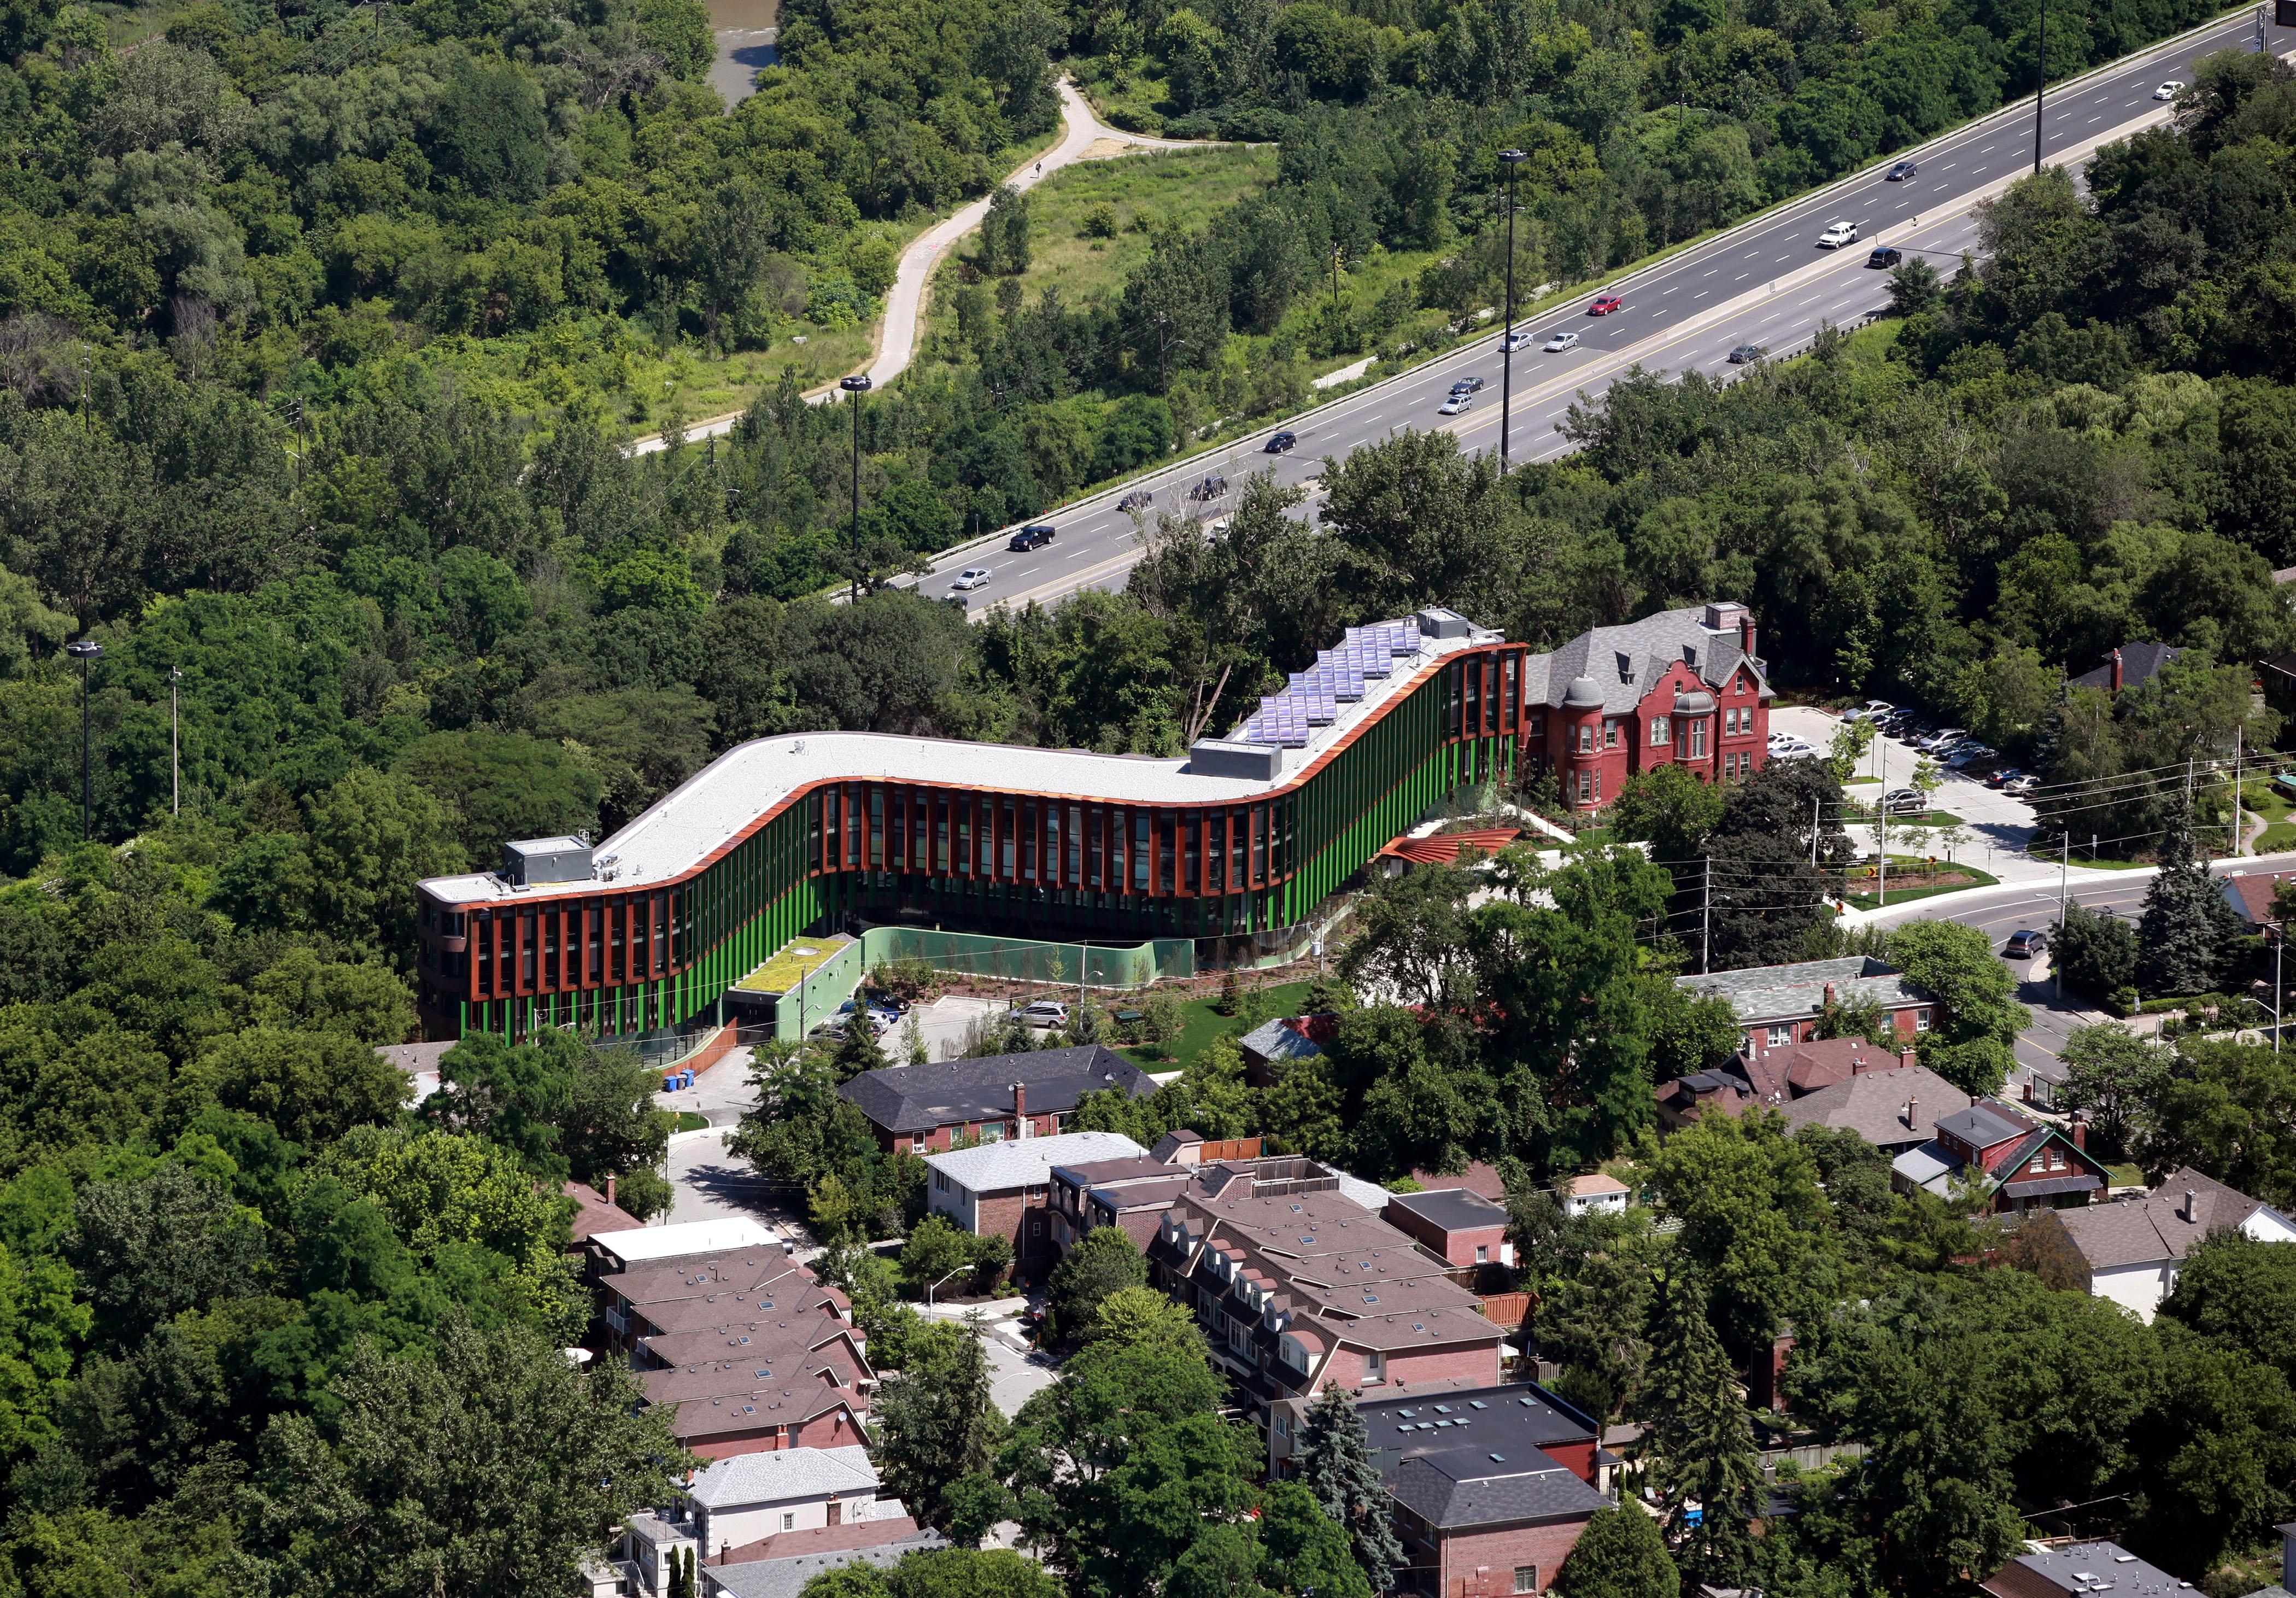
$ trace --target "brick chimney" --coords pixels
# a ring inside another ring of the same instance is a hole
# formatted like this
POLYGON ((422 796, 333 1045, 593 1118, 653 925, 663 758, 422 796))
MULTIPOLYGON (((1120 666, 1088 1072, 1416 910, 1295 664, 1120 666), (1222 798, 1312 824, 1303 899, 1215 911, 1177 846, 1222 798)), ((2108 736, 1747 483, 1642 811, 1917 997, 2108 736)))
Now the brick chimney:
POLYGON ((2086 1151, 2087 1122, 2084 1116, 2077 1110, 2070 1119, 2070 1131, 2075 1148, 2086 1151))
POLYGON ((1831 1010, 1838 1006, 1837 984, 1832 981, 1824 983, 1824 1003, 1826 1009, 1831 1010))
POLYGON ((1016 1135, 1024 1136, 1027 1119, 1026 1094, 1025 1084, 1017 1082, 1012 1085, 1014 1117, 1016 1123, 1016 1135))
POLYGON ((1750 611, 1740 617, 1740 628, 1742 638, 1742 648, 1746 657, 1752 658, 1756 655, 1757 630, 1755 622, 1750 611))
POLYGON ((2194 1190, 2188 1188, 2185 1190, 2184 1203, 2180 1217, 2188 1224, 2196 1224, 2197 1216, 2196 1201, 2196 1194, 2194 1190))
POLYGON ((1905 1117, 1906 1126, 1909 1131, 1916 1130, 1918 1122, 1917 1112, 1918 1098, 1909 1097, 1906 1107, 1905 1117))
POLYGON ((606 1203, 611 1207, 615 1206, 618 1176, 612 1173, 607 1176, 604 1192, 606 1203))
POLYGON ((2123 662, 2120 650, 2116 647, 2110 655, 2111 678, 2111 690, 2115 694, 2121 691, 2123 684, 2123 662))

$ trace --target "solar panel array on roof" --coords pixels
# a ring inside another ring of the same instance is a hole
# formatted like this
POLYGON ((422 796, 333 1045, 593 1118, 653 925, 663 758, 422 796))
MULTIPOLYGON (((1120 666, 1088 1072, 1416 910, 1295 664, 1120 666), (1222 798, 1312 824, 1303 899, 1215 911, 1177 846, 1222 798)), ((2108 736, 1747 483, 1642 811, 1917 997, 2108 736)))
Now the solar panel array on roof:
POLYGON ((1391 676, 1395 657, 1416 655, 1423 643, 1415 620, 1348 629, 1339 647, 1319 651, 1313 667, 1290 675, 1283 692, 1261 699, 1259 713, 1248 719, 1235 735, 1240 742, 1287 747, 1305 747, 1310 727, 1334 723, 1340 703, 1362 701, 1366 681, 1391 676))

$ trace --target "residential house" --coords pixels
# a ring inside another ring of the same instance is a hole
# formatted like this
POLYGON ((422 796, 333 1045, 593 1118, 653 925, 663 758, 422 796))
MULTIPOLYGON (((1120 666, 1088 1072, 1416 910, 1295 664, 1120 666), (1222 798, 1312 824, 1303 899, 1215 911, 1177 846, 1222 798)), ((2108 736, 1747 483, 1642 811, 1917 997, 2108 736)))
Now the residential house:
POLYGON ((1867 1143, 1894 1157, 1918 1149, 1933 1139, 1938 1118, 1965 1108, 1971 1102, 1969 1096, 1935 1073, 1915 1063, 1889 1069, 1863 1071, 1789 1100, 1779 1110, 1791 1129, 1812 1124, 1855 1132, 1867 1143))
POLYGON ((722 1569, 768 1558, 842 1553, 870 1547, 915 1544, 920 1528, 898 1500, 879 1499, 879 1478, 865 1447, 851 1446, 826 1449, 801 1448, 722 1459, 696 1474, 676 1500, 655 1513, 631 1517, 619 1552, 645 1593, 663 1593, 670 1554, 693 1551, 699 1563, 722 1569))
POLYGON ((1892 1162, 1892 1187, 1903 1193, 1923 1190, 1944 1196, 1958 1183, 1970 1185, 1988 1209, 2000 1214, 2087 1205, 2108 1184, 2108 1172, 2085 1148, 2086 1128, 2077 1119, 2067 1131, 2036 1121, 1995 1099, 1982 1099, 1935 1121, 1931 1140, 1898 1156, 1892 1162))
POLYGON ((2262 931, 2276 920, 2272 903, 2276 890, 2283 882, 2296 881, 2296 873, 2258 873, 2226 875, 2220 879, 2222 895, 2251 936, 2262 931))
POLYGON ((1504 1206, 1464 1188, 1391 1195, 1386 1201, 1382 1218, 1456 1266, 1496 1266, 1512 1267, 1514 1262, 1514 1246, 1505 1239, 1510 1216, 1504 1206))
POLYGON ((2095 689, 2115 696, 2121 692, 2151 680, 2185 651, 2152 642, 2129 642, 2110 651, 2097 668, 2069 678, 2067 687, 2095 689))
POLYGON ((626 1271, 644 1265, 736 1250, 785 1251, 783 1243, 771 1230, 748 1217, 730 1217, 654 1227, 610 1229, 594 1236, 588 1246, 593 1277, 626 1271))
POLYGON ((608 1176, 606 1191, 602 1193, 582 1183, 568 1180, 562 1184, 562 1194, 574 1202, 576 1209, 570 1224, 572 1239, 576 1252, 587 1254, 586 1244, 591 1238, 607 1233, 641 1229, 643 1223, 619 1208, 616 1202, 617 1177, 608 1176))
POLYGON ((1293 1061, 1318 1058, 1335 1032, 1338 1017, 1335 1013, 1319 1012, 1270 1020, 1243 1034, 1236 1042, 1249 1083, 1261 1088, 1271 1086, 1283 1069, 1293 1061))
POLYGON ((1756 625, 1746 607, 1730 601, 1660 612, 1622 626, 1591 628, 1550 654, 1528 657, 1523 663, 1523 757, 1529 770, 1553 772, 1566 802, 1579 809, 1596 809, 1616 799, 1632 774, 1668 764, 1680 764, 1708 781, 1748 775, 1766 764, 1769 690, 1764 662, 1756 656, 1756 625))
POLYGON ((1934 1000, 1906 982, 1896 969, 1872 956, 1853 956, 1678 977, 1676 985, 1696 996, 1718 996, 1729 1002, 1750 1050, 1808 1042, 1827 1012, 1837 1007, 1880 1006, 1894 1033, 1909 1040, 1931 1028, 1934 1000))
POLYGON ((2296 1242, 2296 1225, 2284 1213, 2186 1168, 2177 1170, 2149 1195, 2038 1215, 2028 1228, 2036 1245, 2070 1264, 2083 1291, 2112 1300, 2149 1323, 2173 1287, 2189 1251, 2213 1231, 2228 1228, 2259 1242, 2296 1242))
POLYGON ((1760 1102, 1742 1078, 1727 1070, 1718 1069, 1698 1072, 1660 1085, 1654 1091, 1657 1120, 1661 1135, 1671 1135, 1709 1113, 1736 1114, 1760 1102))
POLYGON ((1792 1036, 1803 1028, 1789 1027, 1787 1039, 1773 1046, 1767 1040, 1773 1029, 1767 1025, 1750 1035, 1742 1049, 1729 1063, 1664 1084, 1656 1090, 1658 1118, 1662 1133, 1669 1135, 1709 1112, 1736 1113, 1757 1105, 1782 1108, 1796 1098, 1837 1085, 1856 1075, 1894 1069, 1908 1062, 1909 1053, 1881 1048, 1861 1037, 1814 1040, 1792 1036))
MULTIPOLYGON (((1063 1257, 1086 1233, 1103 1225, 1119 1225, 1143 1251, 1157 1233, 1162 1213, 1193 1180, 1194 1161, 1182 1164, 1152 1155, 1056 1165, 1050 1171, 1050 1233, 1054 1247, 1063 1257)), ((1201 1140, 1173 1146, 1174 1133, 1158 1143, 1160 1151, 1172 1145, 1174 1152, 1192 1152, 1203 1146, 1201 1140)))
POLYGON ((848 1546, 853 1528, 848 1528, 844 1537, 831 1531, 791 1534, 780 1543, 793 1547, 802 1546, 799 1539, 814 1539, 816 1546, 759 1559, 704 1566, 700 1570, 700 1598, 796 1598, 808 1582, 823 1573, 857 1563, 891 1567, 910 1554, 945 1548, 950 1545, 938 1532, 914 1529, 914 1521, 910 1533, 896 1540, 863 1546, 848 1546))
POLYGON ((2068 1594, 2112 1594, 2112 1598, 2180 1598, 2194 1590, 2189 1585, 2110 1542, 2085 1542, 2059 1546, 2026 1545, 2031 1551, 2019 1555, 1978 1585, 1993 1598, 2067 1598, 2068 1594))
POLYGON ((947 1149, 968 1135, 985 1143, 1050 1136, 1061 1133, 1083 1094, 1114 1088, 1137 1098, 1154 1092, 1155 1080, 1122 1055, 1097 1045, 883 1069, 864 1073, 839 1087, 840 1094, 857 1106, 872 1123, 884 1149, 923 1153, 947 1149))
POLYGON ((1016 1264, 1025 1275, 1036 1266, 1048 1266, 1060 1252, 1049 1197, 1054 1166, 1144 1158, 1147 1151, 1128 1136, 1107 1132, 1080 1132, 1030 1137, 928 1155, 927 1211, 946 1216, 962 1230, 980 1236, 1003 1234, 1012 1239, 1016 1264))
POLYGON ((1534 1384, 1514 1384, 1360 1403, 1385 1487, 1396 1504, 1397 1528, 1406 1553, 1399 1587, 1440 1598, 1489 1598, 1546 1592, 1592 1515, 1611 1502, 1596 1486, 1600 1426, 1534 1384))
POLYGON ((1631 1191, 1625 1183, 1598 1172, 1567 1178, 1556 1190, 1565 1214, 1572 1217, 1600 1213, 1623 1213, 1628 1207, 1631 1191))
POLYGON ((1167 1209, 1148 1254, 1152 1282, 1196 1314, 1216 1359, 1228 1370, 1255 1422, 1270 1426, 1269 1401, 1337 1385, 1349 1389, 1393 1391, 1458 1378, 1496 1383, 1505 1329, 1483 1317, 1477 1295, 1450 1281, 1450 1267, 1350 1198, 1341 1176, 1305 1159, 1276 1159, 1203 1168, 1167 1209))

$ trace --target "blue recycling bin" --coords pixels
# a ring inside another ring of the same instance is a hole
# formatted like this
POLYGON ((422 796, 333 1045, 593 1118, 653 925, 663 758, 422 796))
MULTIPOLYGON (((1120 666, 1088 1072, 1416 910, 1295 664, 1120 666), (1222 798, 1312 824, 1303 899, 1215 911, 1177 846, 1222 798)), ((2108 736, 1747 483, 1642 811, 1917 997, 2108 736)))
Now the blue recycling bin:
POLYGON ((680 1086, 679 1078, 676 1073, 671 1073, 665 1076, 662 1087, 665 1092, 675 1091, 680 1086))

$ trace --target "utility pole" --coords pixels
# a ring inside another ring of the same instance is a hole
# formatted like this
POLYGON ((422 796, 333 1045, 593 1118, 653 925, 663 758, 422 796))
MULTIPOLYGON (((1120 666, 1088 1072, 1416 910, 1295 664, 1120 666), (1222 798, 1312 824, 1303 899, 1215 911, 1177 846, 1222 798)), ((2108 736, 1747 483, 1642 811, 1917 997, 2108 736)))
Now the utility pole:
MULTIPOLYGON (((2070 852, 2070 831, 2068 827, 2062 831, 2062 854, 2061 859, 2060 917, 2057 932, 2062 938, 2069 908, 2068 889, 2070 852)), ((2052 960, 2052 975, 2055 996, 2062 1000, 2062 994, 2061 965, 2053 952, 2052 960)))
POLYGON ((842 378, 839 386, 848 394, 848 401, 852 408, 852 457, 851 478, 852 491, 851 549, 853 567, 849 591, 849 599, 857 601, 857 587, 861 567, 861 549, 858 521, 859 507, 858 480, 860 456, 858 431, 859 426, 860 396, 873 387, 873 380, 865 373, 842 378))
POLYGON ((179 666, 170 666, 171 753, 171 813, 180 813, 180 747, 178 685, 182 673, 179 666))
POLYGON ((2046 0, 2041 0, 2038 15, 2038 68, 2035 119, 2033 172, 2038 175, 2041 169, 2043 158, 2043 112, 2046 75, 2046 0))
POLYGON ((2275 1025, 2273 1048, 2276 1054, 2279 1053, 2281 1045, 2282 1006, 2284 1002, 2283 971, 2283 953, 2284 947, 2285 922, 2276 922, 2273 923, 2275 951, 2275 1025))
POLYGON ((1815 870, 1818 864, 1818 842, 1819 839, 1821 800, 1814 797, 1813 801, 1813 821, 1811 840, 1811 863, 1815 870))
POLYGON ((1704 859, 1700 963, 1700 974, 1706 974, 1710 968, 1711 887, 1711 872, 1712 857, 1710 852, 1704 859))
POLYGON ((1502 422, 1499 437, 1500 470, 1504 476, 1509 467, 1509 448, 1515 257, 1514 230, 1515 212, 1514 188, 1516 168, 1529 157, 1525 151, 1511 148, 1499 153, 1506 170, 1507 250, 1505 298, 1505 332, 1503 337, 1502 422))

